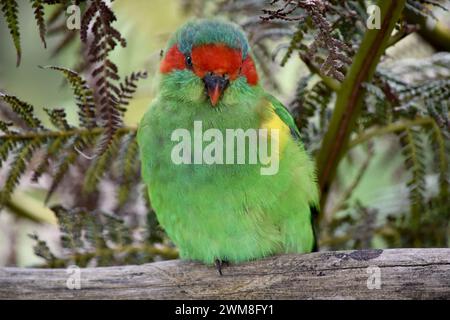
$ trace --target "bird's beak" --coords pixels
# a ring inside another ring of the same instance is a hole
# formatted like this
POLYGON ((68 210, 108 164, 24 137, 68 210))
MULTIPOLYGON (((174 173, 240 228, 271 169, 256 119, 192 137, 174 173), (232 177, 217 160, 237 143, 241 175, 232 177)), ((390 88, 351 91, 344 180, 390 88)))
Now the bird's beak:
POLYGON ((212 106, 216 106, 223 92, 227 87, 229 83, 228 77, 220 75, 211 73, 209 73, 205 75, 203 79, 205 86, 206 91, 210 99, 212 106))

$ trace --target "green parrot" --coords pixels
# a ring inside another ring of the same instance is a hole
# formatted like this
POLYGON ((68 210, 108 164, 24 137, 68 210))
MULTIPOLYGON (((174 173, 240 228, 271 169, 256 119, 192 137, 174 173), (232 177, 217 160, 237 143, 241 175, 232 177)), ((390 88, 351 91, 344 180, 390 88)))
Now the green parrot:
POLYGON ((147 186, 150 199, 160 224, 178 248, 182 259, 197 260, 216 266, 220 274, 223 263, 237 263, 281 253, 304 253, 314 251, 315 239, 312 223, 312 213, 318 205, 318 191, 314 164, 302 145, 299 132, 289 111, 275 98, 265 91, 258 81, 258 75, 246 36, 237 25, 219 20, 194 20, 181 27, 170 39, 161 59, 159 92, 140 122, 137 136, 140 152, 143 179, 147 186), (236 160, 239 147, 244 150, 245 159, 250 158, 251 150, 262 151, 264 141, 268 142, 264 150, 277 146, 271 156, 277 156, 276 173, 262 174, 265 163, 260 160, 256 163, 232 161, 220 161, 219 152, 231 153, 230 160, 236 160), (243 141, 256 141, 250 139, 253 131, 258 132, 259 144, 221 146, 216 143, 223 142, 218 136, 231 138, 230 132, 247 133, 243 141), (204 152, 213 143, 212 161, 194 161, 199 154, 198 147, 204 152), (204 133, 211 129, 208 139, 198 134, 199 124, 204 133), (260 132, 278 132, 265 139, 260 132), (180 146, 182 136, 194 138, 180 146), (198 150, 187 149, 195 143, 198 150), (174 158, 179 152, 181 159, 174 158))

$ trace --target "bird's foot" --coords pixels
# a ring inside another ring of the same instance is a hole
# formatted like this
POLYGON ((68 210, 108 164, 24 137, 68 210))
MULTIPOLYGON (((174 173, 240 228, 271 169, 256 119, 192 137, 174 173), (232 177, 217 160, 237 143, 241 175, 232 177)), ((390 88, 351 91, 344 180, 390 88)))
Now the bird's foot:
POLYGON ((224 275, 222 273, 222 266, 228 266, 229 264, 229 262, 225 260, 217 259, 215 260, 215 264, 217 271, 218 271, 220 276, 224 275))

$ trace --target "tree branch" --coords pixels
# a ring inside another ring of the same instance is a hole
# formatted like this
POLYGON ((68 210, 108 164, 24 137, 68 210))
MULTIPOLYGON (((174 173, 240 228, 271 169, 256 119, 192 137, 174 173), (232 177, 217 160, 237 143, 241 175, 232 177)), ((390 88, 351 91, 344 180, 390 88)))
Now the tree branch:
POLYGON ((390 124, 380 128, 376 128, 361 134, 352 140, 348 145, 348 150, 353 148, 358 145, 368 141, 377 136, 383 135, 400 131, 416 126, 424 126, 433 125, 434 121, 432 118, 416 118, 418 119, 401 121, 390 124))
POLYGON ((77 290, 69 290, 65 284, 71 275, 64 269, 42 269, 0 268, 0 299, 344 299, 450 299, 450 249, 379 249, 374 250, 323 252, 300 255, 283 255, 242 264, 225 267, 223 276, 219 276, 214 267, 192 262, 185 262, 177 260, 159 262, 137 266, 124 266, 80 269, 81 288, 77 290), (368 289, 377 282, 370 281, 379 274, 380 288, 368 289))

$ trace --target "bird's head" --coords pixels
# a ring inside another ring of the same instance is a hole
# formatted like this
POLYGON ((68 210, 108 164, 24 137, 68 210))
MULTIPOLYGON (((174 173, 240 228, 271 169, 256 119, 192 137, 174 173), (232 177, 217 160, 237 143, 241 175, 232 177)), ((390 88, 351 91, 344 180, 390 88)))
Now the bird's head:
POLYGON ((255 86, 259 82, 254 62, 250 55, 248 42, 244 34, 239 27, 231 23, 215 20, 197 20, 188 23, 181 27, 170 39, 160 65, 160 71, 163 75, 163 87, 166 83, 170 90, 166 90, 172 97, 187 101, 197 101, 206 100, 214 107, 232 91, 235 86, 255 86))

